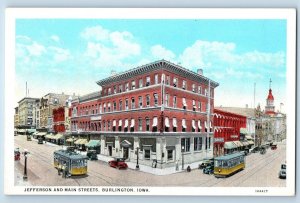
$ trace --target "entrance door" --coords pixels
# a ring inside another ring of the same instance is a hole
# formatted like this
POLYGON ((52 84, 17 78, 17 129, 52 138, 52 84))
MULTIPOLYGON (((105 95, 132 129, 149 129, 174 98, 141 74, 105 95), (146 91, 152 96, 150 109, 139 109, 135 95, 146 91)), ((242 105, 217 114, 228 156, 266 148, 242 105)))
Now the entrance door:
POLYGON ((110 145, 108 146, 109 156, 112 156, 112 146, 110 145))
POLYGON ((129 148, 126 147, 126 149, 124 146, 123 151, 123 157, 125 160, 128 159, 129 153, 129 148))

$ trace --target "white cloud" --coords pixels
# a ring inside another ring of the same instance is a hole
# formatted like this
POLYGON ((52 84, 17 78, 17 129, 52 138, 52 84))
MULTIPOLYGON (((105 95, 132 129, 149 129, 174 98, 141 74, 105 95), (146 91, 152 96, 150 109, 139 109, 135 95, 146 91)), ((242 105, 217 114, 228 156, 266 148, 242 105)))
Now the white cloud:
POLYGON ((160 46, 162 45, 156 45, 151 47, 151 52, 152 56, 156 59, 163 59, 170 60, 174 60, 176 56, 171 50, 165 49, 167 48, 160 46))
POLYGON ((50 39, 56 42, 59 42, 60 40, 60 39, 57 35, 53 35, 49 38, 52 38, 50 39))
POLYGON ((48 46, 48 50, 52 53, 50 54, 53 55, 54 62, 58 62, 57 63, 65 61, 71 58, 71 55, 69 50, 67 49, 59 48, 61 47, 50 46, 49 48, 48 46))
POLYGON ((82 37, 87 40, 93 40, 100 41, 105 40, 109 38, 109 30, 105 29, 100 26, 93 26, 95 27, 91 27, 85 28, 85 30, 81 33, 81 37, 82 37))
POLYGON ((34 42, 30 45, 26 46, 26 48, 31 56, 40 56, 44 53, 46 53, 46 48, 42 45, 36 42, 34 42))

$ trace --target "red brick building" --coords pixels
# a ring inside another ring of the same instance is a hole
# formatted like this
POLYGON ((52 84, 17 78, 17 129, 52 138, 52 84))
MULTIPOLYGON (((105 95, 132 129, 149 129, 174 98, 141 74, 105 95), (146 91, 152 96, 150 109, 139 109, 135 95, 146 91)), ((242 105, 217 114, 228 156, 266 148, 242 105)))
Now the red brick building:
POLYGON ((72 101, 72 116, 71 123, 73 135, 77 135, 81 138, 101 140, 101 154, 114 157, 117 156, 125 158, 135 163, 138 152, 140 164, 151 165, 153 161, 157 161, 157 167, 162 168, 172 166, 176 164, 181 163, 183 154, 185 164, 203 160, 206 157, 212 157, 213 153, 213 126, 214 90, 219 84, 202 75, 202 71, 193 72, 180 66, 164 60, 160 60, 101 80, 96 83, 103 89, 101 90, 72 101))
POLYGON ((55 133, 63 133, 67 131, 65 130, 70 130, 70 122, 71 110, 67 107, 63 106, 65 107, 60 107, 53 109, 53 129, 55 133))
POLYGON ((237 150, 240 148, 244 147, 244 145, 240 140, 240 128, 245 128, 246 126, 246 120, 247 120, 246 116, 241 115, 228 112, 215 108, 214 111, 214 120, 213 118, 215 128, 214 129, 214 156, 218 156, 230 153, 233 151, 237 150))

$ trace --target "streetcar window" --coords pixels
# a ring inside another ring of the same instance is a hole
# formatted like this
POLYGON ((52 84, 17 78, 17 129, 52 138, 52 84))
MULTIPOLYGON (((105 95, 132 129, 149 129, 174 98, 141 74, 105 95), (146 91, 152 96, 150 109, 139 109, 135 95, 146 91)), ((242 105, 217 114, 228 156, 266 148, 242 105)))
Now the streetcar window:
POLYGON ((215 163, 215 167, 219 167, 219 161, 216 160, 215 163))

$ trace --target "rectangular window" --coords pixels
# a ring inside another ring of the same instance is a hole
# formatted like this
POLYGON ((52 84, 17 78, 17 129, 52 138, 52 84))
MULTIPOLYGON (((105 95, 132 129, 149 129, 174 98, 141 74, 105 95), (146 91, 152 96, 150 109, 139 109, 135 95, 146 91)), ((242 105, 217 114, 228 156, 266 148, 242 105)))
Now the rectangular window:
POLYGON ((179 79, 175 78, 173 80, 173 86, 176 87, 178 86, 178 80, 179 79))
POLYGON ((201 102, 199 100, 198 105, 198 111, 201 112, 201 102))
POLYGON ((146 95, 146 106, 149 107, 150 107, 150 95, 146 95))
POLYGON ((195 92, 195 84, 193 84, 192 87, 192 91, 195 92))
POLYGON ((146 118, 146 131, 150 131, 150 119, 148 118, 146 118))
POLYGON ((208 146, 209 150, 211 147, 211 137, 209 137, 209 141, 208 146))
POLYGON ((158 74, 155 74, 155 84, 158 84, 158 74))
POLYGON ((182 89, 186 89, 186 82, 187 81, 183 80, 182 89))
POLYGON ((134 90, 135 88, 135 81, 132 81, 131 85, 131 89, 134 90))
POLYGON ((108 95, 111 95, 111 88, 108 88, 108 95))
POLYGON ((190 150, 190 138, 182 138, 181 141, 181 148, 182 152, 189 152, 190 150))
POLYGON ((142 119, 140 117, 138 120, 138 130, 141 131, 142 131, 142 119))
POLYGON ((205 150, 209 149, 208 148, 208 140, 206 136, 205 141, 205 150))
POLYGON ((196 111, 196 104, 195 100, 192 100, 193 107, 193 111, 196 111))
POLYGON ((126 83, 125 86, 125 90, 126 92, 129 91, 129 83, 126 83))
POLYGON ((99 109, 100 114, 102 114, 102 104, 100 104, 99 109))
POLYGON ((142 88, 143 86, 143 79, 139 79, 139 88, 142 88))
POLYGON ((111 124, 109 120, 107 123, 108 127, 108 131, 111 131, 111 125, 109 124, 111 124))
POLYGON ((126 99, 125 104, 125 110, 129 110, 129 104, 127 103, 129 103, 128 99, 126 99))
POLYGON ((118 93, 117 92, 116 85, 112 88, 114 89, 114 94, 118 93))
POLYGON ((165 97, 165 106, 168 107, 169 105, 169 94, 166 94, 165 97))
POLYGON ((119 92, 120 94, 123 90, 122 86, 123 88, 123 85, 121 83, 119 86, 119 92))
POLYGON ((106 111, 106 104, 104 103, 103 110, 104 114, 106 111))
POLYGON ((119 100, 119 111, 122 111, 122 100, 119 100))
POLYGON ((143 108, 142 96, 139 96, 139 108, 143 108))
POLYGON ((131 109, 135 109, 135 99, 133 97, 131 100, 131 109))
POLYGON ((111 108, 111 103, 108 103, 108 112, 110 112, 111 108))
POLYGON ((202 149, 202 137, 195 137, 194 140, 194 151, 201 151, 202 149))
POLYGON ((116 111, 116 107, 117 109, 116 105, 116 101, 114 101, 113 104, 113 111, 116 111))
POLYGON ((208 92, 206 88, 205 91, 205 96, 208 96, 208 92))
POLYGON ((177 97, 175 95, 173 98, 173 108, 177 108, 177 97))
POLYGON ((146 86, 147 86, 151 85, 150 76, 147 76, 146 79, 146 86))
POLYGON ((156 93, 154 93, 154 105, 157 106, 158 104, 158 94, 156 93))
POLYGON ((202 94, 202 87, 200 86, 198 86, 198 94, 202 94))
POLYGON ((170 85, 170 76, 167 76, 166 79, 166 85, 170 85))
POLYGON ((167 150, 167 159, 169 160, 173 160, 173 150, 167 150))

